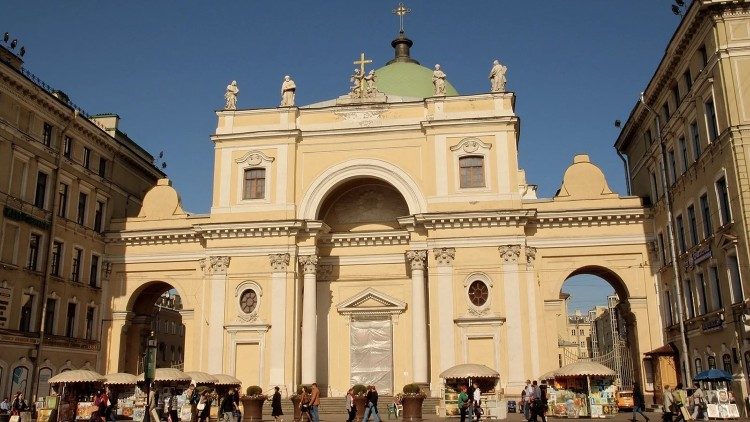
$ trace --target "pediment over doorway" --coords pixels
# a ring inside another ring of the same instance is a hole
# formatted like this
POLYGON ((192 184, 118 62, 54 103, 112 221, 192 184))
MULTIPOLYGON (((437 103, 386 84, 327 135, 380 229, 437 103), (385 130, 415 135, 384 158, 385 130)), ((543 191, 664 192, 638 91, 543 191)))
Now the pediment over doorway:
POLYGON ((404 312, 406 308, 406 303, 393 297, 372 288, 368 288, 345 300, 337 305, 337 310, 340 314, 347 315, 357 314, 366 315, 389 315, 400 314, 404 312))

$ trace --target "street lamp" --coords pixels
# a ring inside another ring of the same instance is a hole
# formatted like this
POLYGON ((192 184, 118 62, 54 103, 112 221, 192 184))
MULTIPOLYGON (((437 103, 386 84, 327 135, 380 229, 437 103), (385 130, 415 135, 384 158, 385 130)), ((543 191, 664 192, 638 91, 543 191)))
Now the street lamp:
POLYGON ((150 413, 152 405, 151 402, 151 385, 155 377, 156 357, 157 341, 153 331, 151 330, 147 343, 144 360, 144 383, 145 381, 147 399, 146 400, 146 413, 145 411, 143 422, 150 422, 150 413))

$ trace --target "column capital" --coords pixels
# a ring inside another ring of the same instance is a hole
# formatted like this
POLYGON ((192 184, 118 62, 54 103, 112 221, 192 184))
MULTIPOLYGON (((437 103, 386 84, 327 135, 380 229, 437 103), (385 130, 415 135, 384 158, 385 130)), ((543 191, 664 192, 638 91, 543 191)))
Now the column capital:
POLYGON ((318 261, 317 255, 304 255, 298 257, 299 264, 303 266, 303 270, 304 274, 316 274, 316 269, 318 261))
POLYGON ((525 252, 527 264, 527 268, 533 268, 537 253, 537 248, 533 247, 531 247, 527 245, 525 248, 525 252))
POLYGON ((290 253, 281 253, 279 254, 270 254, 269 258, 272 269, 275 272, 284 272, 288 266, 290 262, 290 253))
POLYGON ((502 258, 504 262, 509 262, 516 263, 520 257, 521 249, 521 245, 501 245, 498 249, 502 258))
POLYGON ((406 259, 410 262, 412 270, 424 270, 425 262, 427 258, 427 250, 410 250, 405 253, 406 259))
POLYGON ((200 259, 199 262, 201 268, 206 275, 226 275, 231 258, 228 256, 211 256, 211 257, 200 259))
POLYGON ((434 248, 433 251, 435 258, 439 265, 444 266, 452 266, 455 255, 455 248, 449 248, 443 247, 445 248, 434 248))

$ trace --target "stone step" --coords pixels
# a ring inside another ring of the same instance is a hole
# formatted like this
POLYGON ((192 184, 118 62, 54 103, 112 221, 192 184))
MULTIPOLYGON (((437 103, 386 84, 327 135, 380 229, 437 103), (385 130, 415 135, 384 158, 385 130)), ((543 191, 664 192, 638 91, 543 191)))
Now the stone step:
MULTIPOLYGON (((344 397, 322 397, 320 400, 319 414, 346 414, 344 397)), ((440 403, 440 399, 435 397, 427 397, 423 404, 423 414, 428 415, 435 414, 436 408, 440 403)), ((387 406, 393 402, 393 396, 380 396, 378 409, 381 414, 387 414, 387 406)), ((289 398, 282 399, 282 410, 285 415, 293 415, 293 404, 289 398)), ((270 415, 271 412, 269 400, 264 407, 264 414, 270 415)))

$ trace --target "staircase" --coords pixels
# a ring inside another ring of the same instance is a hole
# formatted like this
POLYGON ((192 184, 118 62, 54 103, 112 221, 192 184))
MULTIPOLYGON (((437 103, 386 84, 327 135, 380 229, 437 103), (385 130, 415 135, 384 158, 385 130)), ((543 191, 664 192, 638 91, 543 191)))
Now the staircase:
MULTIPOLYGON (((345 397, 321 397, 320 402, 319 413, 331 415, 346 415, 345 401, 345 397)), ((423 415, 434 415, 436 407, 440 404, 440 399, 436 397, 427 397, 423 403, 423 415)), ((378 402, 379 402, 378 409, 382 419, 388 420, 387 406, 393 402, 393 396, 380 396, 378 402)), ((294 412, 293 405, 290 399, 286 398, 282 400, 282 410, 287 419, 293 416, 294 412)), ((264 414, 270 415, 271 411, 270 406, 270 399, 264 408, 264 414)))

